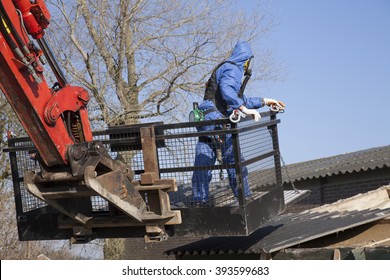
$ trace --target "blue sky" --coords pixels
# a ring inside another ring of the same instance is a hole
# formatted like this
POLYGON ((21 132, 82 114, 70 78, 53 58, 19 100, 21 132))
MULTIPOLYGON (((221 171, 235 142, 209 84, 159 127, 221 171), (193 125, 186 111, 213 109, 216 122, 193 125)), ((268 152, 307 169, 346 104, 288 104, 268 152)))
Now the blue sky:
MULTIPOLYGON (((356 151, 390 144, 390 0, 365 1, 361 0, 322 0, 296 0, 292 1, 272 0, 271 9, 281 22, 267 39, 267 44, 275 50, 277 58, 287 69, 283 75, 284 81, 270 84, 262 96, 280 99, 287 104, 286 112, 280 115, 279 137, 282 155, 287 164, 356 151)), ((253 5, 255 1, 245 1, 248 6, 253 5)))

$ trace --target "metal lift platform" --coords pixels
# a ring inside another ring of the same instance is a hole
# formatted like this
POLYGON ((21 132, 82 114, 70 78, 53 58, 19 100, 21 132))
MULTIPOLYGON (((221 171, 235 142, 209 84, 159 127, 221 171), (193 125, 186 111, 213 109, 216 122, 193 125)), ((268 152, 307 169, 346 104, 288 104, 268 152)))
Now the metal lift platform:
POLYGON ((277 125, 280 121, 275 112, 265 112, 260 122, 243 121, 238 124, 231 123, 225 119, 209 121, 169 124, 153 123, 111 127, 106 130, 94 132, 94 138, 104 144, 111 157, 126 163, 134 174, 132 184, 142 195, 148 208, 149 218, 142 222, 133 220, 103 198, 92 191, 72 186, 67 187, 49 186, 44 191, 43 197, 59 199, 70 196, 83 197, 76 202, 89 209, 91 218, 85 224, 81 224, 53 208, 45 201, 34 196, 27 190, 23 179, 25 173, 31 170, 39 172, 40 164, 30 155, 36 152, 32 142, 26 137, 9 139, 9 146, 5 151, 9 153, 10 157, 19 235, 20 241, 37 240, 70 239, 75 243, 87 242, 97 238, 119 238, 146 237, 147 241, 160 241, 173 235, 184 236, 245 236, 252 233, 265 223, 285 210, 287 203, 291 203, 308 194, 304 192, 283 191, 277 125), (215 153, 225 144, 223 139, 231 135, 233 144, 234 164, 226 164, 222 161, 217 161, 213 166, 194 166, 195 149, 200 137, 223 140, 215 145, 215 153), (210 200, 203 204, 195 203, 193 196, 192 176, 195 170, 208 170, 213 174, 209 187, 210 200), (217 125, 220 129, 209 132, 199 130, 200 126, 217 125), (231 184, 236 184, 238 188, 238 197, 232 195, 231 184), (244 186, 247 182, 252 194, 245 197, 244 186), (235 183, 228 175, 227 169, 236 173, 235 183))

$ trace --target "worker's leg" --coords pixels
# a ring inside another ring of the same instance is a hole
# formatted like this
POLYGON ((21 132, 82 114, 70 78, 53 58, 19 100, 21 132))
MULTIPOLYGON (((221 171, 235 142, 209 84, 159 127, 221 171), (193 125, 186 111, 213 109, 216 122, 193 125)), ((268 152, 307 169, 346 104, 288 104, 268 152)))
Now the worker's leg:
POLYGON ((214 152, 210 144, 202 142, 198 142, 196 146, 196 150, 195 161, 194 165, 197 169, 193 172, 192 181, 192 187, 193 197, 195 202, 207 202, 209 199, 209 184, 212 178, 212 172, 208 166, 213 166, 215 163, 216 157, 214 152))
MULTIPOLYGON (((226 140, 222 147, 223 160, 225 164, 234 164, 233 144, 231 135, 227 135, 226 140)), ((238 197, 238 189, 236 171, 234 168, 230 168, 232 169, 227 169, 229 181, 230 186, 235 197, 238 197)), ((243 167, 241 171, 242 179, 243 183, 244 193, 245 196, 249 196, 251 195, 251 191, 249 186, 248 177, 248 171, 246 167, 243 167)), ((241 161, 245 161, 242 155, 240 155, 241 161)))

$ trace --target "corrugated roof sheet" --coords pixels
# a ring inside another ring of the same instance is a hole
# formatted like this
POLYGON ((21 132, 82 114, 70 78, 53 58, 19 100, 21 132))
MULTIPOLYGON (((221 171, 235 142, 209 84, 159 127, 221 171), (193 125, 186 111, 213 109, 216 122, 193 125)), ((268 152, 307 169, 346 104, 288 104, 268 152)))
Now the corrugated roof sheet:
POLYGON ((288 214, 277 217, 249 236, 239 237, 216 237, 206 239, 170 250, 165 253, 170 254, 181 255, 212 254, 245 254, 254 253, 258 254, 263 252, 270 253, 287 248, 334 233, 382 219, 390 216, 390 201, 389 197, 390 189, 390 185, 378 190, 358 195, 354 197, 295 214, 288 214))
POLYGON ((329 157, 287 165, 287 172, 286 168, 282 168, 282 174, 284 182, 294 181, 298 181, 329 176, 378 169, 386 167, 390 167, 390 145, 387 146, 377 147, 350 153, 347 153, 329 157))

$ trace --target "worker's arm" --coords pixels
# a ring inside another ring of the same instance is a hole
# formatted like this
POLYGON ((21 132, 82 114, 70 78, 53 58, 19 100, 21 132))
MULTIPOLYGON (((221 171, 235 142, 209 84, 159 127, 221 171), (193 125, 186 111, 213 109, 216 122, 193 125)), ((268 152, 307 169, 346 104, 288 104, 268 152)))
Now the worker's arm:
POLYGON ((256 109, 260 108, 264 106, 263 98, 261 97, 248 97, 248 98, 244 96, 244 103, 243 105, 249 109, 256 109))
POLYGON ((217 71, 217 77, 220 76, 218 81, 222 98, 226 102, 227 106, 233 109, 233 110, 237 109, 244 104, 244 100, 238 97, 238 93, 240 89, 241 83, 241 78, 242 74, 238 68, 234 65, 230 66, 230 64, 226 64, 226 66, 224 65, 219 69, 217 71))

